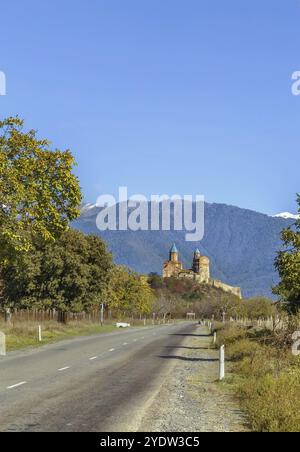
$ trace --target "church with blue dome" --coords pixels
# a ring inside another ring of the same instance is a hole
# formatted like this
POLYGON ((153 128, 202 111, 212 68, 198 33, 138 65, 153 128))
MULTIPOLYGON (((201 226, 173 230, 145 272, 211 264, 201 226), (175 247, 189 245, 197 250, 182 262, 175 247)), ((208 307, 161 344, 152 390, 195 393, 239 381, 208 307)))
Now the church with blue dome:
POLYGON ((196 248, 193 255, 192 264, 190 269, 184 269, 183 264, 179 259, 179 253, 175 243, 174 243, 170 249, 169 254, 169 260, 164 262, 162 274, 163 278, 187 278, 195 281, 201 284, 207 284, 216 288, 217 288, 241 298, 242 296, 240 287, 233 287, 218 280, 210 278, 210 259, 206 256, 202 256, 199 249, 196 248))

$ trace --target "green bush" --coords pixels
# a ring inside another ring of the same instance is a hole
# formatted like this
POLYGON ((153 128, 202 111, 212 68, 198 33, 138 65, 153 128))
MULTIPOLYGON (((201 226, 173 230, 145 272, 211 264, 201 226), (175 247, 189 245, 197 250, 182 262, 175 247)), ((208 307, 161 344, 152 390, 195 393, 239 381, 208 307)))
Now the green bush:
POLYGON ((258 379, 254 377, 249 378, 240 388, 240 392, 242 399, 242 405, 248 416, 251 426, 254 431, 265 432, 300 432, 300 366, 296 372, 291 373, 287 372, 283 373, 278 377, 268 374, 258 379))
POLYGON ((270 347, 253 344, 253 353, 245 353, 244 357, 235 364, 233 369, 237 373, 248 378, 254 377, 257 378, 263 377, 267 375, 271 375, 277 378, 280 374, 288 369, 291 362, 291 355, 284 351, 274 349, 270 347))
POLYGON ((217 331, 217 346, 225 345, 226 346, 230 344, 232 344, 239 340, 246 338, 247 333, 245 329, 236 325, 227 324, 227 325, 222 328, 218 330, 217 331))
POLYGON ((251 427, 254 431, 265 432, 295 432, 300 431, 300 360, 292 356, 289 349, 283 345, 279 346, 274 339, 271 331, 265 331, 247 330, 231 324, 227 324, 218 329, 218 345, 225 344, 227 358, 232 361, 231 370, 233 374, 231 381, 240 398, 242 408, 246 413, 251 427))
POLYGON ((227 357, 227 358, 233 361, 239 361, 246 357, 253 359, 256 354, 259 353, 260 347, 260 345, 255 342, 245 338, 228 345, 226 353, 227 357))

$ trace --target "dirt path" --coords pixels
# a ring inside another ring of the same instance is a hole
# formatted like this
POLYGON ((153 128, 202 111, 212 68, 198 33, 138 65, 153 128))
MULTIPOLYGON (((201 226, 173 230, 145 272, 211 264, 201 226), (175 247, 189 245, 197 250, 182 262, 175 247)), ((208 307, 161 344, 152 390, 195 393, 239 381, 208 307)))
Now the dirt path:
POLYGON ((176 360, 177 364, 172 375, 164 384, 140 425, 140 431, 187 432, 191 431, 202 432, 243 432, 247 431, 245 419, 239 408, 238 404, 228 392, 216 381, 218 376, 218 352, 209 348, 211 344, 211 337, 207 337, 207 329, 199 326, 195 332, 187 335, 181 346, 173 349, 170 358, 170 349, 166 349, 165 358, 176 360))

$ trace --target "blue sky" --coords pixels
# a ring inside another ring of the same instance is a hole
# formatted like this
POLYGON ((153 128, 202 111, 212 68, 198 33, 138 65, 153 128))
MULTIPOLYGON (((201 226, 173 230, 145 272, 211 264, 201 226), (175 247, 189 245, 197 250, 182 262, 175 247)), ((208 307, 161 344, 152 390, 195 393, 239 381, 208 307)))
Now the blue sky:
POLYGON ((72 149, 78 163, 77 171, 86 200, 94 202, 101 193, 115 193, 120 185, 127 185, 131 194, 204 194, 208 201, 232 204, 272 214, 285 210, 296 211, 295 194, 299 190, 300 144, 300 98, 291 95, 291 74, 300 68, 300 2, 296 0, 285 2, 281 0, 154 0, 53 0, 49 2, 16 0, 12 2, 1 2, 0 53, 0 69, 7 74, 7 96, 0 98, 0 117, 18 114, 25 119, 28 126, 38 129, 40 135, 50 138, 56 147, 72 149))

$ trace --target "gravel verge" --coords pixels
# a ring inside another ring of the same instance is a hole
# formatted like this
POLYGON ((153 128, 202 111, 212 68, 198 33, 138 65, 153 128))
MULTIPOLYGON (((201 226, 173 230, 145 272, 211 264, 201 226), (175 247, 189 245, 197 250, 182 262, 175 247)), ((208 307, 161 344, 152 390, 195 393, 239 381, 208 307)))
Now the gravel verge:
POLYGON ((195 332, 186 335, 181 345, 173 350, 170 356, 161 356, 162 358, 176 360, 176 365, 170 377, 165 381, 143 419, 138 431, 169 432, 244 432, 248 431, 245 417, 239 408, 238 402, 234 399, 233 395, 226 390, 226 386, 218 382, 218 351, 211 348, 212 338, 208 336, 206 327, 198 326, 195 332))

